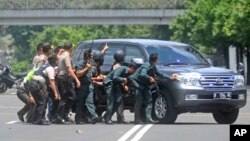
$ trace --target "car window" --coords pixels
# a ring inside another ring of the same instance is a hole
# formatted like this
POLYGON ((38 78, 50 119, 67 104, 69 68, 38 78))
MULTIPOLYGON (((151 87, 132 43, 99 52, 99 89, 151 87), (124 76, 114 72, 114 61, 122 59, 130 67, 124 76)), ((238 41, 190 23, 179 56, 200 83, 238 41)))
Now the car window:
POLYGON ((126 63, 130 63, 132 58, 138 57, 139 58, 143 58, 141 59, 145 60, 145 58, 142 52, 137 46, 131 45, 126 45, 126 54, 125 61, 126 63))
POLYGON ((122 44, 108 44, 109 48, 105 53, 104 60, 104 64, 107 65, 112 65, 114 62, 113 56, 115 51, 118 50, 123 50, 124 49, 124 45, 122 44))
POLYGON ((207 64, 207 63, 204 58, 195 50, 188 46, 175 46, 157 45, 151 45, 153 46, 149 46, 145 49, 147 50, 149 54, 154 53, 158 53, 159 58, 158 59, 158 65, 178 64, 207 64))
MULTIPOLYGON (((73 64, 76 65, 79 61, 83 59, 84 55, 84 51, 92 46, 90 45, 92 44, 85 44, 83 43, 79 45, 75 50, 72 57, 73 61, 73 64)), ((97 51, 99 50, 100 46, 100 44, 93 44, 92 47, 92 52, 97 51)))
POLYGON ((74 64, 78 61, 78 57, 79 58, 82 51, 84 47, 84 43, 81 43, 74 51, 72 57, 72 58, 74 64))
POLYGON ((85 44, 83 49, 80 53, 78 60, 82 60, 84 56, 84 51, 87 49, 91 48, 92 50, 92 52, 97 51, 99 51, 100 45, 101 44, 93 44, 91 47, 91 44, 85 44))

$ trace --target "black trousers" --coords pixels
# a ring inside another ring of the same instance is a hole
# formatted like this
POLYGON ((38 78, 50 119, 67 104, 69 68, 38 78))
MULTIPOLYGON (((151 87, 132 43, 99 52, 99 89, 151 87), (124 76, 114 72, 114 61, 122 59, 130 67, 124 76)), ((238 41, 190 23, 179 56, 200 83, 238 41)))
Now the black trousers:
POLYGON ((46 84, 40 81, 36 80, 32 80, 30 83, 29 88, 31 93, 35 100, 36 104, 35 109, 34 107, 33 121, 34 123, 38 123, 43 121, 44 120, 45 120, 46 105, 47 101, 46 102, 48 93, 47 90, 47 88, 46 84))
POLYGON ((17 97, 25 104, 23 108, 21 108, 18 112, 23 115, 27 114, 26 117, 26 121, 28 122, 32 122, 33 115, 33 111, 34 105, 32 102, 31 104, 29 100, 29 96, 28 94, 25 90, 21 89, 17 89, 17 97))
POLYGON ((124 112, 123 95, 121 88, 119 84, 112 84, 110 85, 105 86, 105 88, 107 95, 107 109, 105 117, 105 121, 107 122, 111 120, 112 116, 116 111, 117 114, 117 121, 119 122, 125 120, 124 117, 123 110, 124 112))
POLYGON ((56 100, 53 92, 52 89, 49 89, 49 95, 47 100, 48 106, 48 116, 49 120, 52 120, 57 119, 58 114, 57 113, 58 106, 59 104, 59 100, 56 100))
POLYGON ((65 118, 69 115, 68 114, 73 106, 75 102, 76 98, 75 88, 75 84, 72 78, 65 75, 61 75, 63 76, 58 76, 58 87, 61 98, 60 103, 59 101, 58 111, 58 115, 63 118, 65 118))

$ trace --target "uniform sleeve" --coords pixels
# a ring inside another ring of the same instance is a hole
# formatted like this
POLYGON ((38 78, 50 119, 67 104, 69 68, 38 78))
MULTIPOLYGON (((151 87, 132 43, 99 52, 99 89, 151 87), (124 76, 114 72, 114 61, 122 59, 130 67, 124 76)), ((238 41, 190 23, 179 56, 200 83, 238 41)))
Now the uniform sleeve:
POLYGON ((146 67, 142 67, 144 68, 141 68, 141 72, 140 75, 145 78, 149 79, 150 77, 147 73, 148 69, 146 67))
POLYGON ((158 77, 165 78, 163 79, 169 78, 169 76, 161 72, 160 72, 156 67, 155 72, 158 77))
POLYGON ((66 68, 68 67, 72 67, 71 64, 71 59, 69 55, 70 54, 66 54, 64 59, 66 68))
POLYGON ((114 73, 113 80, 114 82, 123 83, 125 80, 125 78, 121 77, 122 72, 124 71, 123 68, 116 68, 118 69, 114 70, 115 72, 114 73))
POLYGON ((54 80, 55 78, 55 72, 53 67, 49 67, 45 69, 46 72, 49 79, 50 80, 54 80))

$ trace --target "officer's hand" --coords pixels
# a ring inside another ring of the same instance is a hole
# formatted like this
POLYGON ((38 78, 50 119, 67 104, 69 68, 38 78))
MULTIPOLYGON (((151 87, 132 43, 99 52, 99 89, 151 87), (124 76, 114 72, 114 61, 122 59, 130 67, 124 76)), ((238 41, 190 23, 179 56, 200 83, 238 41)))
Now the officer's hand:
POLYGON ((90 68, 91 66, 90 62, 89 64, 88 62, 86 65, 86 68, 90 68))
POLYGON ((107 43, 106 43, 103 50, 105 50, 109 49, 109 47, 107 43))
POLYGON ((127 85, 124 85, 124 91, 127 92, 129 91, 129 89, 127 85))
POLYGON ((29 100, 30 102, 34 104, 35 104, 35 101, 32 95, 31 97, 30 95, 29 100))
POLYGON ((127 85, 128 81, 125 77, 124 82, 125 85, 126 83, 127 85))
POLYGON ((153 84, 151 83, 156 83, 155 79, 152 77, 150 77, 149 80, 150 83, 153 84))
POLYGON ((80 88, 81 84, 79 80, 77 80, 76 83, 77 88, 80 88))
POLYGON ((60 100, 60 97, 58 93, 55 94, 55 99, 58 100, 60 100))
POLYGON ((178 73, 177 75, 176 73, 172 75, 170 79, 173 80, 178 80, 178 73))

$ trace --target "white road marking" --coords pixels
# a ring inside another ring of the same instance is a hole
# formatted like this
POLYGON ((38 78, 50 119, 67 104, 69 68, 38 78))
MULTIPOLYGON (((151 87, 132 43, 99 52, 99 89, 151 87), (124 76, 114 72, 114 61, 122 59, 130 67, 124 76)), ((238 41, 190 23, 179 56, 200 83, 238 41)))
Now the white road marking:
POLYGON ((6 124, 12 124, 20 122, 18 121, 9 121, 11 122, 6 122, 6 124))
POLYGON ((154 124, 150 124, 145 126, 134 136, 135 137, 130 140, 131 141, 139 141, 143 136, 153 125, 154 124))
POLYGON ((117 140, 120 141, 126 141, 126 139, 127 139, 135 132, 143 125, 136 125, 126 133, 119 139, 117 140))

